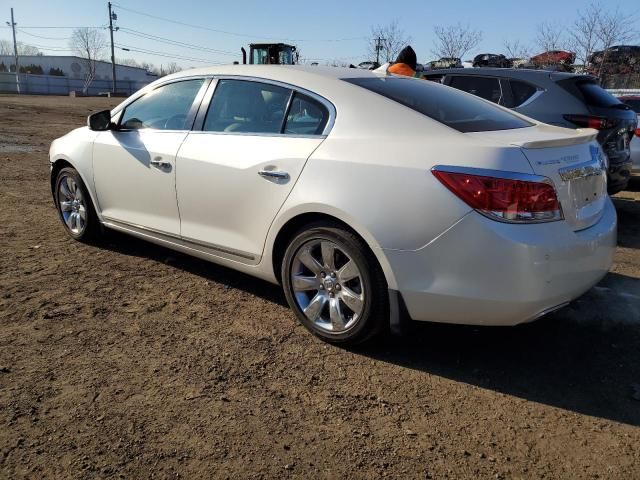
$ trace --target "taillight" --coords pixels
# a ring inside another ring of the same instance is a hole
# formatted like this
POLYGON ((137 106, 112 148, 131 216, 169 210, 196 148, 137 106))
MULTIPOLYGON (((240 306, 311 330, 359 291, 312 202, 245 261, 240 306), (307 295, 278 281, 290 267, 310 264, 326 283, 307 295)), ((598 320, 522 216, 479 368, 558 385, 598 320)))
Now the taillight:
POLYGON ((586 128, 592 128, 598 130, 603 130, 613 128, 616 124, 615 120, 604 117, 585 115, 579 115, 567 114, 562 116, 567 120, 575 124, 576 126, 586 128))
MULTIPOLYGON (((447 171, 445 167, 436 167, 431 171, 435 177, 457 196, 471 207, 488 217, 499 221, 515 223, 532 223, 556 221, 563 218, 561 207, 554 188, 550 181, 529 181, 518 179, 481 175, 459 172, 447 171)), ((506 177, 512 176, 506 173, 506 177)))
POLYGON ((635 136, 640 137, 640 128, 637 128, 635 131, 635 136))

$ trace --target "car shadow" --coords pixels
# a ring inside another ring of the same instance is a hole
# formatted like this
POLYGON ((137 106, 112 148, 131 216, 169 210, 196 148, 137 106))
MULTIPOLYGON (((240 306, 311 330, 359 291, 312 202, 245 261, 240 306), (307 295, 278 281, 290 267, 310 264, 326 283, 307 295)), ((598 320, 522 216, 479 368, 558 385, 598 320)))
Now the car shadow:
POLYGON ((536 322, 513 327, 476 327, 412 322, 409 335, 388 339, 356 351, 375 359, 472 385, 579 413, 640 427, 640 398, 635 398, 640 392, 640 355, 640 280, 612 272, 596 287, 566 308, 536 322))
POLYGON ((622 192, 619 197, 612 197, 618 216, 618 245, 622 247, 629 248, 640 249, 640 200, 636 200, 632 198, 624 196, 624 192, 622 192))
MULTIPOLYGON (((640 389, 640 280, 611 272, 591 291, 567 307, 536 322, 513 327, 477 327, 411 322, 410 333, 403 336, 386 336, 373 343, 351 349, 354 353, 392 364, 579 413, 632 425, 640 426, 640 401, 632 398, 635 388, 640 389)), ((147 258, 257 296, 286 307, 286 301, 280 287, 239 272, 192 257, 116 232, 110 232, 100 246, 121 254, 147 258)))
POLYGON ((281 288, 278 286, 232 269, 222 266, 157 245, 110 229, 100 242, 99 247, 125 255, 145 258, 170 265, 176 268, 231 288, 237 288, 282 306, 288 306, 281 288))

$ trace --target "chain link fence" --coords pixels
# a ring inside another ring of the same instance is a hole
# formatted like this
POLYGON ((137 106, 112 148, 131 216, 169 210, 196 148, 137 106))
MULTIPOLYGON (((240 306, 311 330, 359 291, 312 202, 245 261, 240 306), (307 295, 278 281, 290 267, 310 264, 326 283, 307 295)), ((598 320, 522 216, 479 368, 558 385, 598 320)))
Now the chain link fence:
MULTIPOLYGON (((83 95, 84 80, 79 78, 74 78, 63 76, 44 75, 5 73, 0 73, 0 93, 18 93, 18 82, 19 84, 19 93, 24 94, 55 95, 69 95, 70 92, 76 92, 83 95)), ((117 94, 120 96, 129 96, 149 83, 144 81, 117 80, 117 94)), ((85 95, 94 96, 105 94, 112 91, 112 84, 111 80, 100 79, 92 82, 85 95)))

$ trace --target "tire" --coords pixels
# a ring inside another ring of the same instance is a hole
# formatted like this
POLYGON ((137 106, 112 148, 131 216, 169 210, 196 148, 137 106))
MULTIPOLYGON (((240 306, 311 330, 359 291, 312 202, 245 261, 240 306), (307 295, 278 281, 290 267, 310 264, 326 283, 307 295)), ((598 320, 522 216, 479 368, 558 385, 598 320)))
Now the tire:
POLYGON ((97 238, 100 228, 99 222, 88 191, 77 171, 71 167, 65 167, 59 171, 56 177, 54 195, 56 208, 60 219, 67 234, 75 240, 85 243, 90 243, 97 238))
POLYGON ((292 238, 285 252, 281 268, 281 275, 284 292, 288 302, 300 322, 315 335, 332 344, 353 345, 369 340, 389 325, 389 305, 387 284, 380 266, 368 247, 358 236, 335 223, 321 222, 308 225, 297 232, 292 238))

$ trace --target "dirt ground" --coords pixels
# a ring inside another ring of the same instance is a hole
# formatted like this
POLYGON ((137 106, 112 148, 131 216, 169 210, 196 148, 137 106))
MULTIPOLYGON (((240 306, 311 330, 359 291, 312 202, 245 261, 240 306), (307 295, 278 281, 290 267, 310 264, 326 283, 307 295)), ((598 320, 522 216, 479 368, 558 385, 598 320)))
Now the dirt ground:
POLYGON ((613 271, 586 296, 549 318, 516 328, 478 328, 420 324, 405 338, 387 338, 366 347, 348 350, 322 344, 297 323, 278 288, 229 270, 115 233, 97 247, 78 244, 67 237, 56 215, 49 192, 47 150, 52 139, 85 122, 88 113, 117 103, 108 99, 0 96, 0 478, 465 478, 640 479, 640 181, 615 199, 619 220, 619 246, 613 271))

